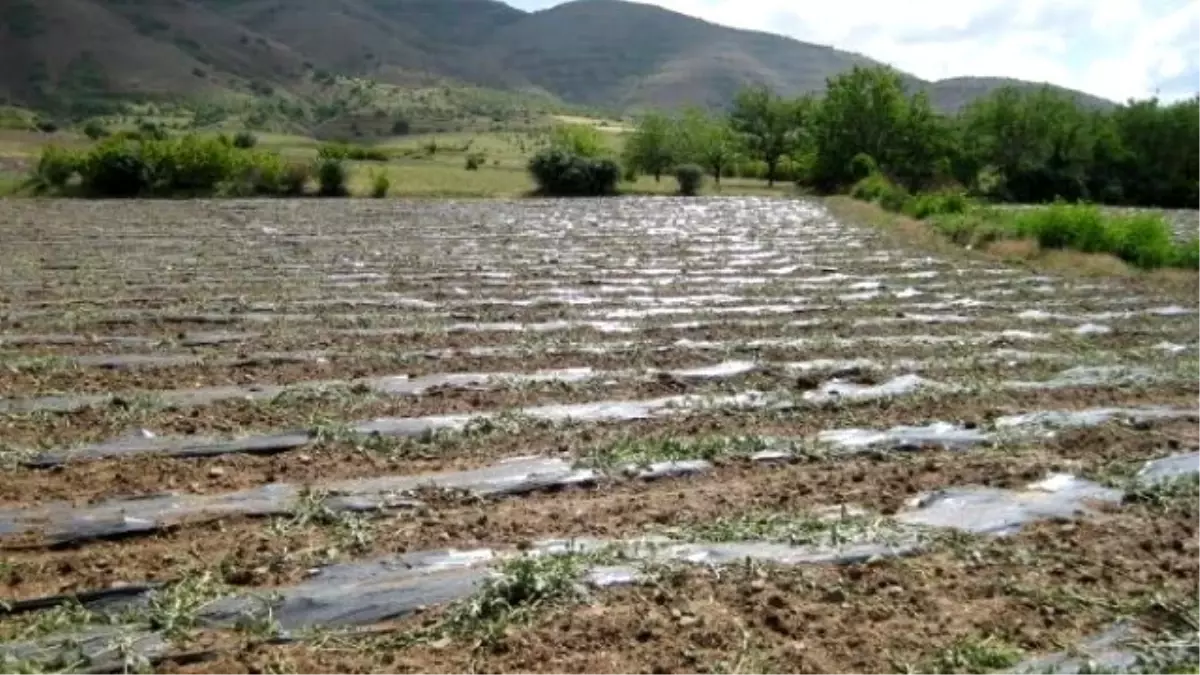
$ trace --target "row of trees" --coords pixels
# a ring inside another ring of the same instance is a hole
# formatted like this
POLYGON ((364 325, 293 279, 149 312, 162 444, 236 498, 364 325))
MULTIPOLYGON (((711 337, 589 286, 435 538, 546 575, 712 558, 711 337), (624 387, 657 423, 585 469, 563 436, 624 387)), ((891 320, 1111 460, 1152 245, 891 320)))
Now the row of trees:
POLYGON ((800 181, 822 191, 842 190, 876 170, 913 192, 957 185, 983 196, 1004 201, 1045 202, 1058 198, 1127 205, 1195 208, 1200 200, 1200 98, 1165 105, 1156 100, 1134 101, 1110 110, 1087 109, 1066 93, 1048 88, 1033 90, 1001 88, 952 116, 936 112, 924 92, 908 92, 897 72, 882 68, 858 68, 828 80, 824 96, 781 97, 761 87, 739 92, 728 115, 715 117, 693 109, 673 117, 656 112, 643 117, 625 147, 625 167, 658 177, 684 162, 701 165, 718 180, 745 157, 765 164, 767 178, 772 184, 785 164, 800 181))

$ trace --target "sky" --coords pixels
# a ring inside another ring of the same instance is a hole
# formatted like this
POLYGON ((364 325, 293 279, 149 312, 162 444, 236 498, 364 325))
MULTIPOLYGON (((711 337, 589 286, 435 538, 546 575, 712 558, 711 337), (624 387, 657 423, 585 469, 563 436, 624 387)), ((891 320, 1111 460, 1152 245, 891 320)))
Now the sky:
MULTIPOLYGON (((1061 85, 1118 101, 1157 95, 1164 100, 1184 99, 1200 90, 1200 0, 643 0, 652 4, 728 26, 766 31, 862 54, 928 80, 959 76, 1000 76, 1061 85)), ((530 11, 560 4, 561 0, 507 0, 510 4, 530 11)))

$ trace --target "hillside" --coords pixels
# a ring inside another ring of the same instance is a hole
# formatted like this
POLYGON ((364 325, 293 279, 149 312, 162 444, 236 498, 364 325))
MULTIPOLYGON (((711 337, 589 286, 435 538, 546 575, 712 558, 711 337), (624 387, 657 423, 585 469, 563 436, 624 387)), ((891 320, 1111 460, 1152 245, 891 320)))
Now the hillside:
MULTIPOLYGON (((312 101, 315 81, 329 81, 334 75, 406 87, 463 84, 494 90, 535 94, 540 102, 552 99, 619 112, 648 107, 723 106, 742 85, 762 83, 787 95, 822 90, 826 78, 855 66, 878 64, 865 56, 769 34, 727 28, 653 6, 613 0, 580 0, 530 14, 493 0, 0 0, 0 102, 60 110, 87 108, 83 103, 112 97, 199 98, 208 101, 276 93, 289 101, 312 101)), ((994 78, 961 78, 931 83, 909 76, 910 86, 926 88, 938 107, 949 112, 1003 84, 1030 84, 994 78)), ((1088 104, 1107 105, 1106 101, 1080 93, 1088 104)))

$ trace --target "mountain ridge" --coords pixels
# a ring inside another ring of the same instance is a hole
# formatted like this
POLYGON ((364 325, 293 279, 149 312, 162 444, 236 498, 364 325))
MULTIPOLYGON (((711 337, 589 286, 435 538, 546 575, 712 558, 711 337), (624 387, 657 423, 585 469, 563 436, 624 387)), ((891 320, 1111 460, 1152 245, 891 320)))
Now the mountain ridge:
MULTIPOLYGON (((881 65, 867 56, 770 33, 726 27, 652 5, 616 0, 577 0, 530 13, 495 0, 0 0, 0 62, 16 65, 0 72, 0 98, 11 104, 45 107, 87 97, 208 97, 280 90, 303 98, 315 73, 331 73, 403 86, 419 81, 457 82, 490 89, 548 94, 566 103, 625 113, 646 108, 675 108, 693 103, 714 109, 728 104, 737 88, 760 83, 787 95, 822 91, 825 79, 858 65, 881 65)), ((955 78, 932 82, 902 72, 906 85, 927 91, 937 108, 950 112, 1000 86, 1036 87, 1042 84, 998 78, 955 78)), ((1088 106, 1107 107, 1116 104, 1088 94, 1064 89, 1088 106)))

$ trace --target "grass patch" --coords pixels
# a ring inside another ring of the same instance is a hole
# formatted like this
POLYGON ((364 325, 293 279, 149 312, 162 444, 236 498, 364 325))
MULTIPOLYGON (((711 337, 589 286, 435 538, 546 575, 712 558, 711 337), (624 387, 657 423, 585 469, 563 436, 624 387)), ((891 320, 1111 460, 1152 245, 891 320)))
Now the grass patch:
POLYGON ((340 552, 361 553, 368 551, 374 542, 377 533, 375 523, 366 516, 349 511, 336 509, 329 505, 329 494, 319 490, 304 489, 298 498, 288 516, 273 519, 269 527, 270 532, 280 536, 284 536, 299 529, 318 527, 328 529, 333 535, 338 550, 326 552, 329 559, 337 558, 340 552))
POLYGON ((1162 215, 1146 212, 1106 212, 1093 205, 1058 202, 1052 205, 1018 209, 982 206, 970 199, 964 192, 949 190, 933 193, 912 195, 875 172, 856 183, 849 193, 854 199, 875 203, 884 209, 929 222, 935 230, 956 244, 973 248, 994 246, 999 241, 1017 240, 1024 243, 1001 252, 1004 257, 1028 256, 1039 251, 1072 251, 1087 254, 1108 254, 1136 268, 1150 270, 1166 267, 1200 268, 1200 242, 1195 237, 1186 242, 1175 242, 1170 225, 1162 215), (1030 242, 1036 242, 1037 249, 1032 249, 1030 242))
POLYGON ((580 467, 612 469, 628 466, 644 467, 657 462, 689 460, 713 460, 735 456, 745 456, 769 449, 780 449, 780 443, 761 437, 750 436, 746 437, 708 437, 693 439, 682 439, 670 437, 648 438, 624 438, 607 445, 590 450, 577 462, 580 467))
POLYGON ((888 518, 862 515, 843 508, 826 514, 818 513, 798 514, 771 512, 755 512, 730 516, 665 530, 666 536, 691 542, 723 543, 728 542, 762 541, 801 546, 839 547, 866 542, 894 543, 899 541, 905 530, 902 526, 888 518))
POLYGON ((937 653, 921 671, 932 673, 980 673, 1012 667, 1021 661, 1022 651, 1018 648, 995 636, 971 636, 960 640, 937 653))
POLYGON ((1147 485, 1133 480, 1127 483, 1124 502, 1134 504, 1142 504, 1156 512, 1168 514, 1195 514, 1200 508, 1200 476, 1194 474, 1172 478, 1147 485))

